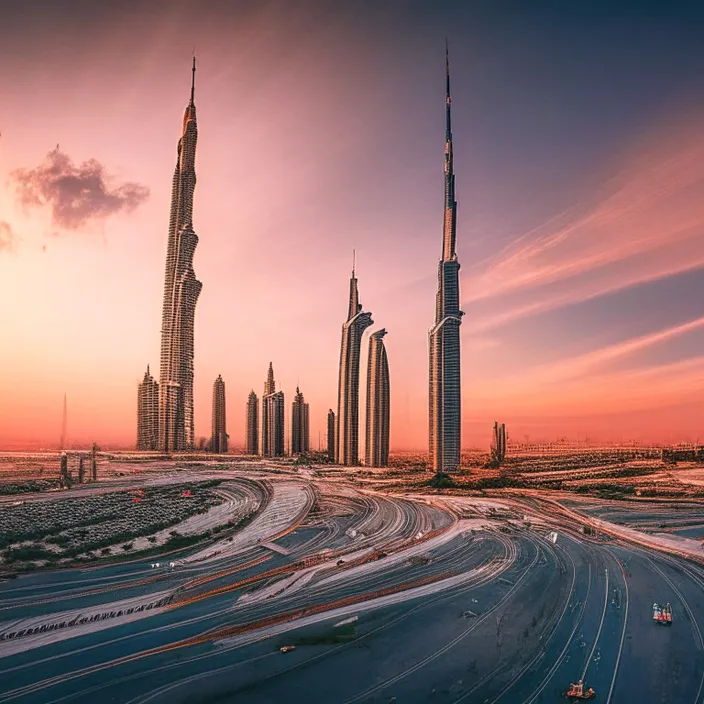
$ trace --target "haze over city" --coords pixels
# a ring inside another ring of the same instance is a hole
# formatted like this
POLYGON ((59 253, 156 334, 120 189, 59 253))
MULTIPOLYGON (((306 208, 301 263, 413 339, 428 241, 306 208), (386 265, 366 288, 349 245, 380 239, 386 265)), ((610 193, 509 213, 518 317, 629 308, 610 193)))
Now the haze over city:
POLYGON ((391 450, 427 449, 428 345, 441 244, 444 44, 448 35, 452 66, 454 143, 462 310, 463 447, 488 445, 494 418, 505 421, 513 438, 585 438, 663 442, 695 441, 701 430, 704 324, 700 302, 704 293, 704 140, 702 129, 702 9, 687 4, 643 3, 630 13, 608 13, 606 4, 438 3, 320 3, 120 3, 112 7, 75 3, 9 3, 2 14, 0 141, 0 298, 8 303, 0 308, 0 445, 58 444, 64 392, 68 396, 70 441, 128 446, 135 442, 136 388, 148 362, 158 368, 163 277, 172 171, 190 84, 191 54, 197 55, 198 144, 193 223, 199 239, 193 266, 203 286, 195 316, 195 435, 209 436, 212 384, 219 373, 226 380, 230 444, 243 445, 247 394, 261 391, 270 360, 289 400, 299 382, 310 406, 311 445, 325 434, 327 410, 336 406, 340 326, 345 318, 354 248, 361 301, 386 335, 391 381, 391 450))

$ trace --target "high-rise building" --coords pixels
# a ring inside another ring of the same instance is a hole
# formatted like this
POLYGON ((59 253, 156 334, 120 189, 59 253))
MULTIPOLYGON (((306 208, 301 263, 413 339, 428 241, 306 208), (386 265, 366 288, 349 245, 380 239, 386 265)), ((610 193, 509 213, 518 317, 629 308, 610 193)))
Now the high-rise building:
POLYGON ((258 398, 253 389, 249 395, 247 403, 246 414, 246 454, 257 455, 259 451, 259 435, 258 398))
POLYGON ((333 410, 329 409, 327 420, 327 451, 328 457, 331 462, 335 462, 335 414, 333 410))
POLYGON ((159 385, 150 374, 148 365, 143 380, 138 386, 137 435, 137 450, 156 450, 158 446, 158 419, 159 385))
POLYGON ((453 151, 451 125, 451 110, 449 57, 446 46, 446 133, 444 163, 444 215, 442 256, 438 268, 438 289, 436 299, 435 325, 429 330, 429 449, 432 468, 437 472, 457 472, 460 466, 461 434, 460 328, 463 313, 460 309, 459 284, 459 264, 456 252, 456 227, 457 205, 455 198, 455 179, 453 167, 453 151))
POLYGON ((292 454, 308 453, 310 444, 309 435, 309 404, 305 402, 303 395, 297 386, 296 395, 292 404, 291 449, 292 454))
POLYGON ((228 436, 226 430, 226 405, 225 384, 220 374, 214 383, 213 390, 212 421, 212 431, 210 447, 211 451, 215 453, 226 453, 228 449, 228 436))
POLYGON ((181 137, 178 142, 176 167, 174 172, 168 237, 161 333, 161 359, 159 393, 159 428, 158 445, 160 450, 167 451, 190 449, 194 447, 193 366, 194 362, 194 311, 203 284, 195 278, 192 261, 198 238, 193 229, 193 196, 196 183, 196 176, 194 167, 197 139, 196 107, 194 102, 195 62, 193 58, 191 97, 185 112, 181 137))
POLYGON ((493 437, 491 448, 492 459, 494 460, 496 464, 501 465, 505 459, 507 447, 507 440, 506 427, 504 423, 494 422, 493 437))
POLYGON ((367 466, 376 467, 388 467, 389 445, 390 409, 390 388, 388 362, 386 350, 383 338, 387 333, 384 328, 370 335, 369 344, 369 355, 367 372, 366 419, 366 443, 365 462, 367 466))
POLYGON ((363 312, 359 299, 357 281, 354 266, 350 283, 350 293, 347 319, 342 328, 342 333, 338 393, 338 408, 336 417, 335 462, 347 466, 359 465, 358 451, 359 433, 359 376, 361 340, 364 332, 373 322, 371 312, 363 312))
POLYGON ((267 457, 284 456, 284 395, 282 391, 276 392, 272 362, 270 362, 262 400, 261 455, 267 457))

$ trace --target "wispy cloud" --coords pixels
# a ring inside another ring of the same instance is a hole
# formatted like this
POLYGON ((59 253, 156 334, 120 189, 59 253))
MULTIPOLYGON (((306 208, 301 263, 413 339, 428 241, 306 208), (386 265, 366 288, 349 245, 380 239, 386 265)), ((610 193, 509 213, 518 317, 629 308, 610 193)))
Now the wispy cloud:
POLYGON ((678 403, 704 392, 704 355, 666 364, 636 367, 632 369, 604 371, 608 363, 687 334, 704 327, 704 316, 685 323, 624 341, 554 363, 539 366, 515 376, 480 381, 472 391, 487 404, 497 398, 501 398, 501 404, 515 412, 521 410, 544 411, 548 409, 583 413, 634 410, 645 407, 678 403))
POLYGON ((149 197, 149 188, 132 182, 111 185, 112 179, 106 174, 104 166, 93 158, 76 166, 70 157, 57 149, 47 155, 43 163, 32 169, 17 169, 10 176, 15 186, 19 202, 26 207, 49 207, 53 224, 60 228, 72 230, 79 229, 90 221, 103 220, 121 211, 132 211, 149 197))
POLYGON ((15 241, 15 235, 9 223, 5 221, 0 221, 0 252, 5 251, 9 251, 13 249, 15 241))
POLYGON ((491 299, 503 299, 507 304, 501 315, 475 319, 473 330, 491 329, 513 320, 696 268, 704 266, 704 139, 698 126, 684 129, 679 124, 677 132, 663 132, 652 137, 626 160, 626 165, 602 188, 605 194, 596 205, 577 215, 563 214, 547 224, 513 242, 485 265, 484 271, 467 277, 465 303, 491 299), (518 303, 509 302, 512 297, 521 297, 518 303))

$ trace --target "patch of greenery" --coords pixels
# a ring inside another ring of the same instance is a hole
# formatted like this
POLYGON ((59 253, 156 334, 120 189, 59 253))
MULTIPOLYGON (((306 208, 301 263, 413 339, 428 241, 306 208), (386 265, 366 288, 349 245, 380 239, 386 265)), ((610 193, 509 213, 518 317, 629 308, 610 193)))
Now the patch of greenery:
POLYGON ((438 472, 430 479, 422 483, 422 485, 434 488, 453 488, 457 486, 451 476, 445 473, 438 472))
POLYGON ((0 495, 12 495, 25 493, 40 492, 59 487, 59 480, 29 480, 24 482, 20 482, 0 484, 0 495))

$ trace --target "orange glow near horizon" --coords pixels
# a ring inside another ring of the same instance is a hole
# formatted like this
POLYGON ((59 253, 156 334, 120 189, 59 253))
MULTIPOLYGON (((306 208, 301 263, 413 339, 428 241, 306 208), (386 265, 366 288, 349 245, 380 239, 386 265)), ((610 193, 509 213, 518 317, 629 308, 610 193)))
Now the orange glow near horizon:
MULTIPOLYGON (((334 31, 326 42, 307 48, 302 19, 286 47, 257 63, 259 44, 276 46, 282 31, 263 13, 232 36, 204 32, 196 82, 199 134, 193 227, 199 238, 193 266, 203 288, 195 316, 196 436, 209 436, 213 380, 221 373, 226 385, 230 447, 243 446, 246 399, 252 388, 261 396, 269 360, 286 398, 286 438, 290 431, 290 408, 297 384, 310 404, 311 448, 325 447, 327 409, 336 409, 340 329, 345 316, 353 247, 356 251, 360 298, 375 322, 363 339, 360 408, 364 408, 368 333, 386 327, 391 384, 391 450, 427 450, 427 333, 433 319, 436 269, 442 234, 443 56, 432 89, 439 97, 415 133, 385 102, 386 84, 373 77, 373 56, 350 65, 353 37, 343 42, 334 31), (396 158, 386 158, 387 134, 378 125, 393 118, 399 125, 396 158), (416 141, 424 145, 416 158, 411 150, 416 141)), ((162 290, 171 182, 182 115, 190 86, 190 54, 175 50, 177 30, 166 20, 152 42, 125 59, 130 40, 120 26, 109 43, 86 42, 79 67, 68 53, 40 58, 47 64, 41 71, 26 56, 23 81, 2 89, 14 111, 5 115, 0 140, 0 301, 0 447, 59 443, 64 392, 68 397, 68 442, 128 447, 136 441, 137 386, 148 364, 158 377, 162 290), (77 167, 93 158, 103 166, 108 190, 130 182, 149 188, 149 197, 74 227, 52 221, 50 208, 19 203, 16 170, 36 168, 57 145, 77 167), (58 99, 57 76, 71 85, 70 99, 58 99)), ((704 269, 704 136, 700 118, 683 120, 676 114, 637 135, 603 169, 573 207, 505 242, 482 241, 468 222, 474 203, 469 187, 474 139, 457 107, 454 124, 459 209, 457 242, 463 298, 463 446, 488 446, 493 420, 504 421, 513 439, 569 436, 660 442, 694 441, 704 434, 704 319, 700 308, 675 305, 681 281, 704 269), (638 291, 662 285, 662 305, 638 304, 638 291)), ((415 98, 399 89, 398 103, 415 98)))

